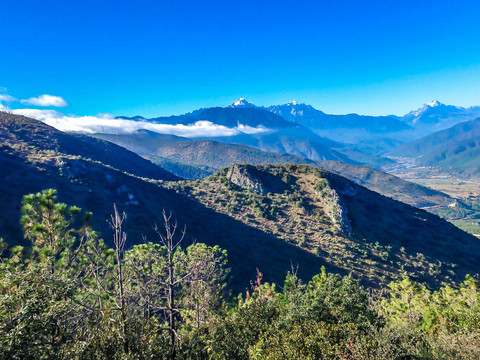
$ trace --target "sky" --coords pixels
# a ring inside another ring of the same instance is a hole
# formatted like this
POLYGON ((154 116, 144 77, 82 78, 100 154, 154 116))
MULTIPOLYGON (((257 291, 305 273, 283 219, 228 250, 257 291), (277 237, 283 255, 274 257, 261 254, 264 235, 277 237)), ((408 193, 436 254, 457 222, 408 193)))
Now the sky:
POLYGON ((240 96, 258 105, 282 104, 295 100, 332 114, 358 113, 371 115, 404 114, 432 100, 464 107, 480 104, 480 1, 463 0, 380 0, 250 1, 206 0, 202 1, 168 0, 145 1, 103 0, 62 1, 44 0, 0 0, 0 109, 24 109, 32 114, 59 113, 87 121, 91 117, 110 118, 115 115, 155 117, 188 112, 201 107, 226 106, 240 96))

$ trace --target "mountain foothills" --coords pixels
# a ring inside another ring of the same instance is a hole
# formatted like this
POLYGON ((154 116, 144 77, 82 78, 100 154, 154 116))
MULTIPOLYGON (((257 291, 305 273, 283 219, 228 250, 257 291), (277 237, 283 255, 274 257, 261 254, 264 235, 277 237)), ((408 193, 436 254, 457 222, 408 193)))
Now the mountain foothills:
POLYGON ((427 166, 441 168, 448 173, 453 173, 465 178, 480 178, 480 118, 468 121, 457 124, 450 128, 442 130, 403 145, 389 154, 393 156, 413 158, 417 166, 427 166))
POLYGON ((263 151, 253 147, 236 144, 232 144, 211 140, 196 140, 170 135, 165 135, 143 130, 139 130, 134 133, 127 135, 101 134, 92 134, 95 137, 109 141, 132 151, 146 158, 179 176, 190 179, 200 179, 212 174, 219 169, 235 163, 263 164, 274 163, 298 163, 313 164, 314 161, 301 157, 284 153, 263 151))
MULTIPOLYGON (((33 119, 0 111, 0 238, 0 354, 0 358, 113 359, 476 359, 480 357, 480 293, 477 278, 480 259, 479 239, 418 206, 439 206, 459 201, 444 194, 354 162, 309 159, 298 155, 263 151, 259 148, 209 139, 190 139, 143 130, 128 135, 96 134, 92 136, 64 133, 33 119)), ((336 154, 343 145, 317 135, 311 130, 241 100, 227 110, 205 109, 188 117, 213 112, 222 126, 268 132, 281 142, 283 130, 292 128, 294 144, 300 131, 326 148, 324 154, 336 154), (243 115, 261 117, 243 125, 243 115)), ((191 124, 187 117, 171 119, 191 124)), ((139 117, 129 120, 142 123, 149 121, 139 117)), ((240 137, 260 136, 244 132, 240 137)))
POLYGON ((325 169, 343 176, 357 183, 381 194, 417 207, 438 206, 445 206, 455 201, 448 195, 404 180, 400 178, 369 167, 335 161, 314 161, 307 158, 283 153, 261 151, 256 148, 237 144, 231 144, 210 140, 195 140, 168 135, 159 134, 143 130, 128 135, 96 134, 92 136, 109 141, 132 151, 148 159, 175 174, 181 177, 193 180, 201 179, 225 167, 238 163, 246 163, 256 165, 283 163, 305 164, 325 169))

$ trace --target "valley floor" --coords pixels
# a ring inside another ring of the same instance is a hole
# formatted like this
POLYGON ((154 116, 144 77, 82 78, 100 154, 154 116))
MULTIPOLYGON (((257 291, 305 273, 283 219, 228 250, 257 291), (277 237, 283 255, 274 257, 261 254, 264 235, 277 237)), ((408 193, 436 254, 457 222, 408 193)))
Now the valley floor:
POLYGON ((452 203, 450 199, 446 199, 444 206, 440 205, 422 208, 428 211, 436 214, 446 219, 461 229, 474 235, 480 238, 480 179, 462 179, 448 173, 432 167, 418 167, 411 163, 402 163, 402 166, 394 169, 389 169, 390 173, 403 179, 444 193, 456 200, 452 203))

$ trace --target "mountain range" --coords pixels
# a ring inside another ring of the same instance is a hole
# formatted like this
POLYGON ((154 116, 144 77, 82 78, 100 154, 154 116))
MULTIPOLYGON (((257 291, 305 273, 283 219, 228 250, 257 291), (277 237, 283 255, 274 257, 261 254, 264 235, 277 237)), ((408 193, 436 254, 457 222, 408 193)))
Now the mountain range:
POLYGON ((327 114, 309 105, 293 101, 283 105, 275 105, 267 107, 259 106, 240 98, 225 108, 203 108, 184 115, 146 119, 139 116, 131 118, 123 117, 119 118, 151 123, 190 126, 201 121, 207 121, 213 124, 237 130, 235 135, 209 136, 209 139, 225 142, 254 146, 262 150, 280 152, 307 157, 313 160, 335 160, 355 164, 363 164, 380 168, 388 164, 388 160, 381 156, 394 150, 403 144, 462 122, 473 120, 480 115, 480 107, 466 108, 443 104, 437 101, 431 101, 420 108, 403 116, 369 116, 354 114, 339 115, 327 114))
MULTIPOLYGON (((109 243, 110 233, 106 221, 115 204, 128 215, 125 227, 128 233, 127 247, 142 242, 144 237, 151 238, 154 223, 163 209, 170 211, 182 226, 187 224, 187 238, 226 248, 234 281, 229 285, 236 290, 243 290, 255 275, 257 267, 264 273, 264 281, 280 282, 293 263, 299 265, 299 276, 306 278, 313 276, 323 264, 330 271, 353 274, 365 283, 376 286, 404 274, 434 286, 463 278, 466 273, 475 273, 480 257, 480 245, 477 239, 435 215, 376 193, 332 172, 307 165, 284 164, 255 166, 251 165, 231 165, 201 180, 193 181, 181 180, 163 169, 127 150, 99 139, 62 133, 36 120, 0 112, 0 165, 4 171, 0 173, 0 196, 2 200, 0 233, 11 245, 24 243, 19 224, 21 198, 25 194, 52 187, 58 189, 60 200, 93 211, 93 225, 109 243)), ((143 137, 156 138, 156 134, 144 133, 143 137)))
POLYGON ((302 103, 298 103, 295 101, 282 105, 274 105, 267 107, 259 107, 241 98, 230 104, 229 108, 249 108, 264 109, 280 116, 290 122, 298 123, 315 131, 319 131, 329 129, 351 129, 353 128, 364 129, 374 133, 395 132, 409 129, 411 127, 400 120, 401 118, 394 116, 364 116, 356 114, 338 115, 327 114, 309 105, 302 103))
POLYGON ((344 146, 329 139, 320 136, 309 129, 297 123, 291 122, 265 109, 253 107, 232 107, 222 108, 218 107, 198 110, 188 114, 172 117, 145 119, 139 117, 133 118, 119 117, 124 119, 173 125, 180 125, 191 126, 196 123, 207 121, 217 126, 221 126, 232 129, 238 129, 237 134, 226 136, 210 136, 209 139, 223 142, 253 146, 263 150, 308 157, 313 160, 338 160, 355 163, 348 157, 333 148, 344 146))

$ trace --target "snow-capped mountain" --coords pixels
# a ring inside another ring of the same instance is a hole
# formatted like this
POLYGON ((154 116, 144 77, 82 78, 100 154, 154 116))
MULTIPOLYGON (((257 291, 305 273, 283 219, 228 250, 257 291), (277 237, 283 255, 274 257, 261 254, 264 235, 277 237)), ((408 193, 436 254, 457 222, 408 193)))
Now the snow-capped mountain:
POLYGON ((433 100, 435 101, 431 101, 426 104, 425 105, 429 107, 434 107, 443 105, 445 105, 441 103, 437 100, 433 100))
MULTIPOLYGON (((401 143, 411 141, 439 130, 445 129, 459 123, 480 117, 480 107, 465 108, 442 104, 438 101, 432 101, 402 117, 394 116, 372 116, 353 114, 337 115, 324 113, 310 105, 296 101, 292 101, 282 105, 258 106, 240 97, 227 107, 202 108, 186 114, 174 116, 148 119, 137 117, 122 119, 157 124, 165 124, 169 133, 185 136, 185 132, 194 133, 189 137, 202 137, 206 135, 197 135, 196 129, 209 126, 214 132, 208 136, 219 137, 225 136, 230 137, 231 133, 240 135, 233 142, 256 146, 267 150, 265 143, 275 143, 282 136, 297 145, 300 138, 319 142, 338 149, 338 145, 332 145, 326 140, 347 144, 362 152, 377 154, 393 149, 401 143), (262 145, 252 143, 253 139, 262 136, 262 145)), ((276 147, 276 151, 288 151, 276 147)))
POLYGON ((326 114, 321 111, 316 109, 309 105, 302 103, 298 103, 297 101, 293 101, 283 105, 275 105, 265 108, 274 113, 283 117, 289 121, 302 123, 305 126, 311 126, 315 121, 317 119, 326 114))
POLYGON ((400 119, 394 116, 364 116, 356 114, 336 115, 327 114, 309 105, 293 101, 283 105, 276 105, 266 108, 270 111, 285 118, 286 120, 296 122, 302 125, 310 128, 316 131, 323 131, 335 129, 362 129, 376 133, 384 133, 400 131, 410 128, 400 121, 400 119))
POLYGON ((243 98, 240 98, 230 104, 229 107, 232 108, 257 108, 257 106, 252 103, 249 102, 243 98))
POLYGON ((411 112, 402 117, 402 121, 411 126, 418 129, 427 129, 431 132, 445 129, 461 122, 472 120, 479 116, 480 116, 480 109, 477 107, 466 108, 450 105, 446 105, 436 100, 427 103, 418 109, 411 112))

